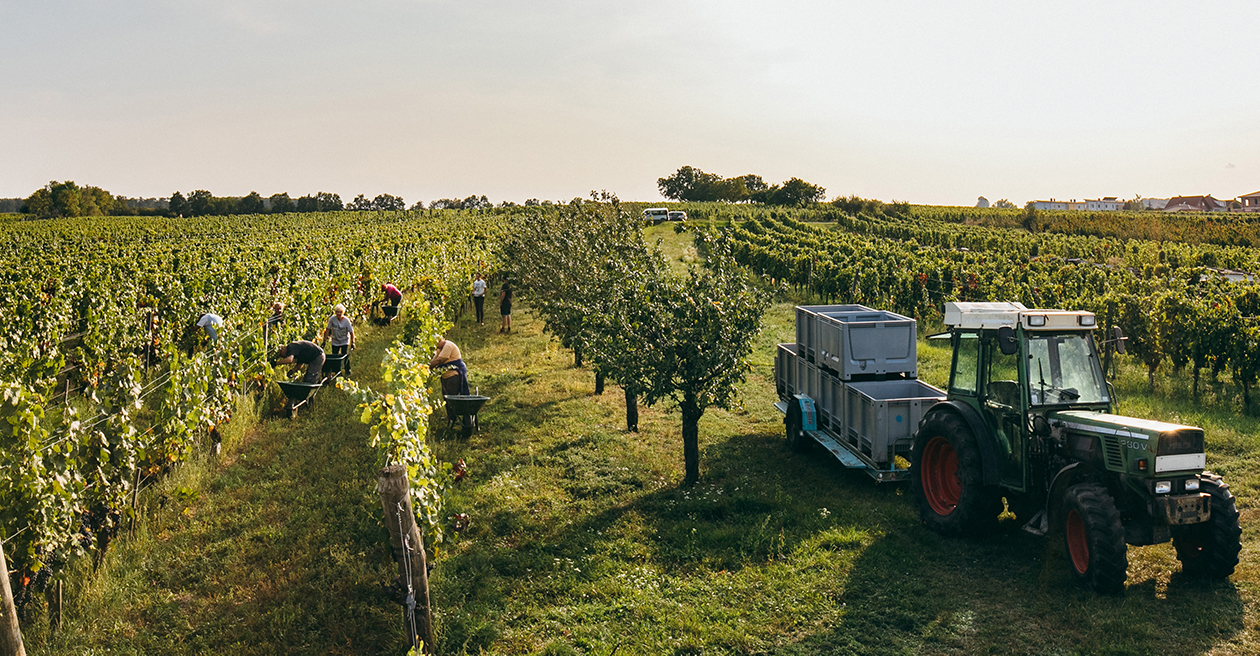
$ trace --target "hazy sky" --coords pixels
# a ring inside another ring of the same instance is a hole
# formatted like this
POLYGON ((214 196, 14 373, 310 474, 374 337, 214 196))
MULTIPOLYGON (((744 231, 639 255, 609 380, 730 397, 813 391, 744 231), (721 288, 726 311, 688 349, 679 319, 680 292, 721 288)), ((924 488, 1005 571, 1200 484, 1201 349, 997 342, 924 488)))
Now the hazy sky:
POLYGON ((348 201, 357 194, 399 194, 408 202, 486 193, 492 200, 567 199, 605 188, 629 200, 658 200, 656 180, 686 164, 726 176, 755 173, 774 183, 795 176, 826 187, 828 194, 971 206, 979 195, 1014 200, 1211 194, 1226 199, 1260 189, 1260 91, 1259 2, 1246 2, 810 1, 582 1, 300 0, 0 1, 0 197, 22 197, 51 180, 71 179, 129 196, 165 196, 204 188, 217 195, 335 192, 348 201))

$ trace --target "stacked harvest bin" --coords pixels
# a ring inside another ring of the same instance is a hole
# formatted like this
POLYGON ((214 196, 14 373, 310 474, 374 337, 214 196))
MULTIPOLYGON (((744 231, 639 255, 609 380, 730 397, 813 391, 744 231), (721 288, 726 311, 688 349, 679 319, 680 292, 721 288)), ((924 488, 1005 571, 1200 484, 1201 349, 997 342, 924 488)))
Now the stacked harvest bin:
MULTIPOLYGON (((945 392, 917 379, 917 339, 915 319, 859 305, 798 306, 796 307, 796 344, 778 344, 775 365, 777 395, 787 404, 802 395, 814 401, 819 432, 834 439, 846 450, 854 454, 877 480, 897 480, 903 478, 904 468, 894 461, 898 455, 908 461, 913 438, 923 414, 934 404, 945 399, 945 392)), ((830 448, 826 436, 813 436, 830 448)))

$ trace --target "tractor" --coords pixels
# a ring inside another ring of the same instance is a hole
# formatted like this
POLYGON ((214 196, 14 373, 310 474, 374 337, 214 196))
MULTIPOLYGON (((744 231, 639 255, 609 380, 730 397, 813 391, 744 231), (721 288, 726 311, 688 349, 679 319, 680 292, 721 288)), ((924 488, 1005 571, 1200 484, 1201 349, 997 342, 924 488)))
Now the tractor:
MULTIPOLYGON (((1241 531, 1234 497, 1223 478, 1206 470, 1203 429, 1118 415, 1115 392, 1105 376, 1095 336, 1096 315, 1085 311, 1026 309, 1021 303, 946 303, 945 323, 949 331, 933 337, 952 341, 952 366, 945 398, 925 411, 913 437, 909 476, 920 515, 931 531, 950 536, 980 536, 996 528, 1008 508, 1030 534, 1062 536, 1072 574, 1082 584, 1102 594, 1123 592, 1127 574, 1127 545, 1152 545, 1172 541, 1185 574, 1219 580, 1231 575, 1239 561, 1241 531)), ((1107 343, 1123 354, 1124 338, 1117 328, 1107 343)))

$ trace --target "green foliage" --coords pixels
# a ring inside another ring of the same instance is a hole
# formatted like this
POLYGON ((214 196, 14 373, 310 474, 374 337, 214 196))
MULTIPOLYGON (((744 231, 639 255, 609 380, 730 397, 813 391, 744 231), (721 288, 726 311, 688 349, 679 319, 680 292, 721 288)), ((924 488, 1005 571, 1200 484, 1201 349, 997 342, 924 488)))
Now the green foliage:
POLYGON ((398 342, 386 351, 381 367, 386 390, 380 394, 347 378, 338 379, 338 388, 346 391, 359 401, 360 422, 371 426, 369 445, 378 452, 378 469, 399 463, 406 466, 418 525, 424 527, 429 544, 439 544, 443 539, 442 516, 444 494, 453 482, 450 463, 440 463, 433 453, 427 440, 430 416, 441 406, 441 393, 430 385, 429 353, 435 352, 438 339, 451 325, 438 319, 425 300, 411 303, 412 320, 417 326, 414 344, 398 342))
POLYGON ((722 201, 731 202, 751 201, 760 204, 799 207, 824 199, 825 189, 794 177, 780 185, 768 186, 760 176, 750 174, 738 177, 726 178, 689 166, 683 166, 670 176, 658 179, 658 189, 663 197, 677 201, 694 202, 722 201))
MULTIPOLYGON (((23 211, 41 218, 58 217, 98 216, 110 214, 115 210, 116 203, 114 197, 104 190, 94 186, 80 187, 72 181, 61 182, 51 181, 43 188, 35 192, 27 198, 23 206, 23 211)), ((126 211, 125 204, 121 204, 119 209, 126 211)))
MULTIPOLYGON (((230 420, 242 394, 252 392, 265 397, 276 374, 266 362, 268 348, 317 333, 335 304, 345 304, 353 321, 363 321, 385 278, 413 293, 406 313, 424 320, 429 297, 444 314, 456 306, 465 287, 475 271, 497 262, 493 251, 502 222, 497 215, 448 214, 439 217, 391 212, 371 214, 273 215, 184 219, 118 218, 104 222, 70 218, 0 224, 0 237, 5 243, 0 289, 9 309, 5 334, 0 337, 0 468, 21 474, 0 479, 0 533, 14 552, 9 562, 16 572, 60 571, 80 555, 104 552, 121 521, 128 516, 136 479, 153 480, 171 471, 230 420), (226 318, 218 340, 212 343, 190 324, 208 310, 226 318), (273 300, 287 303, 283 322, 263 330, 273 300), (77 392, 60 408, 50 401, 68 388, 77 392)), ((391 363, 399 380, 424 359, 414 350, 396 352, 391 363)), ((440 480, 439 471, 418 470, 419 494, 433 494, 424 480, 440 480)), ((424 458, 400 446, 394 453, 423 469, 424 458)), ((432 326, 417 325, 416 336, 433 334, 432 326)), ((409 412, 422 407, 401 395, 409 412)))
POLYGON ((539 213, 522 218, 505 244, 504 258, 550 331, 567 347, 590 354, 599 370, 650 405, 669 399, 683 408, 683 439, 688 481, 694 482, 699 476, 699 453, 695 447, 698 421, 708 406, 728 407, 747 370, 746 360, 769 297, 750 284, 723 245, 704 242, 710 255, 708 268, 691 267, 686 277, 672 276, 658 249, 645 245, 639 221, 611 195, 595 195, 594 202, 572 203, 555 213, 539 213))

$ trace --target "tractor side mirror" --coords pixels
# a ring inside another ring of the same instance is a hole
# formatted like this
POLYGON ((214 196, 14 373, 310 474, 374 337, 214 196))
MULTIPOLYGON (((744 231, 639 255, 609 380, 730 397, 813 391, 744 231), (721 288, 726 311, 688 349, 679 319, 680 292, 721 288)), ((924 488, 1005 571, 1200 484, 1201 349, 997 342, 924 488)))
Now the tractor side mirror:
POLYGON ((1018 344, 1014 329, 1008 326, 1003 326, 998 328, 997 335, 998 346, 1002 354, 1007 355, 1015 355, 1018 351, 1018 344))
POLYGON ((1126 339, 1123 334, 1121 327, 1117 326, 1113 326, 1113 337, 1116 344, 1116 351, 1120 354, 1126 354, 1126 348, 1125 343, 1126 339))

